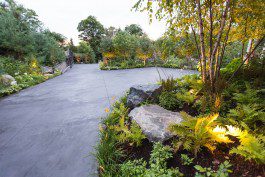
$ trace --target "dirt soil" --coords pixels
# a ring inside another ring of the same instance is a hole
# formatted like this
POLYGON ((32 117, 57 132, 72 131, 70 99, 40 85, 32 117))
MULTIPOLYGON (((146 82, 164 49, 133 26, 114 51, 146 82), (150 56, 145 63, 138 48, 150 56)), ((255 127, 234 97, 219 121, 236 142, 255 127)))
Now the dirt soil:
MULTIPOLYGON (((236 146, 237 143, 229 146, 222 144, 212 153, 205 149, 199 152, 197 158, 195 158, 192 164, 187 166, 188 165, 182 165, 181 158, 181 154, 187 154, 190 158, 194 158, 193 154, 185 150, 180 150, 172 155, 174 157, 168 160, 168 168, 179 168, 180 172, 184 174, 185 177, 193 177, 196 171, 193 165, 199 165, 203 167, 210 167, 215 170, 217 170, 219 165, 226 160, 232 164, 231 170, 234 171, 228 176, 235 177, 265 177, 265 165, 259 165, 254 162, 250 161, 245 161, 244 158, 238 155, 229 154, 229 150, 232 146, 236 146)), ((151 152, 153 148, 153 144, 146 139, 143 142, 141 146, 137 147, 133 147, 128 145, 129 144, 124 144, 123 149, 125 150, 125 154, 127 154, 127 159, 133 160, 142 158, 148 162, 150 157, 151 152)), ((171 139, 163 144, 168 145, 172 144, 171 143, 171 139)))

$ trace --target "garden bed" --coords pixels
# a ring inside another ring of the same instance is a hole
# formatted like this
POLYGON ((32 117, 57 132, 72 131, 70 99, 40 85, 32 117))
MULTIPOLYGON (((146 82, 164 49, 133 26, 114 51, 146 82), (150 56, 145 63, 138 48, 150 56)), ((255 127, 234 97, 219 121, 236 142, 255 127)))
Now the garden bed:
MULTIPOLYGON (((168 79, 161 82, 163 90, 159 97, 158 102, 152 102, 152 104, 158 104, 167 110, 176 111, 183 111, 183 121, 178 125, 172 125, 168 128, 174 133, 174 137, 162 143, 164 144, 150 142, 142 132, 140 127, 128 116, 131 109, 126 106, 127 102, 126 97, 114 104, 111 113, 103 121, 100 130, 100 134, 101 140, 97 147, 97 157, 99 165, 99 172, 100 176, 146 176, 150 175, 161 176, 236 176, 264 176, 265 172, 264 112, 264 84, 261 83, 259 75, 248 77, 243 73, 251 73, 248 69, 255 71, 250 67, 240 72, 240 77, 236 77, 231 84, 225 86, 221 93, 221 97, 216 98, 213 102, 212 97, 208 97, 207 92, 202 91, 203 85, 199 76, 194 75, 190 76, 186 76, 181 79, 168 79)), ((228 73, 227 68, 222 73, 224 77, 228 73)), ((150 104, 150 101, 146 101, 139 106, 145 104, 150 104)))
POLYGON ((196 70, 197 68, 197 66, 195 65, 190 66, 186 65, 180 65, 176 63, 170 63, 172 62, 166 63, 162 62, 156 63, 150 62, 146 62, 146 64, 145 65, 142 61, 134 60, 136 61, 119 62, 115 62, 112 64, 106 64, 103 62, 99 62, 99 68, 102 70, 115 70, 128 69, 139 68, 156 67, 170 68, 179 69, 185 69, 196 70))
POLYGON ((61 74, 61 71, 57 70, 52 73, 48 74, 46 74, 42 73, 41 68, 36 60, 32 60, 32 62, 26 63, 28 62, 23 62, 14 60, 10 58, 0 58, 3 61, 0 61, 0 71, 2 72, 0 75, 0 97, 3 97, 20 91, 21 90, 38 84, 44 82, 49 79, 53 78, 61 74), (5 76, 9 79, 2 79, 3 76, 5 76), (7 83, 10 82, 12 81, 15 83, 7 83), (1 82, 6 82, 5 84, 1 82))

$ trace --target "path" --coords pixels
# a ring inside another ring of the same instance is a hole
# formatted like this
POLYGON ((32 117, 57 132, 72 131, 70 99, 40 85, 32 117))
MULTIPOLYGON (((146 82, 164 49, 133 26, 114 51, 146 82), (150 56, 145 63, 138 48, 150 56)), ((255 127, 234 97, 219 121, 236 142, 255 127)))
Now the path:
MULTIPOLYGON (((62 75, 30 88, 24 90, 19 93, 0 100, 0 177, 80 177, 95 176, 97 169, 95 158, 91 154, 97 141, 99 118, 105 115, 104 109, 110 106, 108 99, 114 96, 120 96, 134 84, 146 84, 154 82, 159 79, 157 72, 155 68, 134 69, 130 70, 102 71, 98 70, 98 65, 93 64, 91 65, 76 65, 69 71, 62 75)), ((165 73, 179 77, 183 75, 193 73, 193 71, 188 71, 172 69, 162 69, 165 73)), ((160 68, 161 75, 164 75, 160 68)))

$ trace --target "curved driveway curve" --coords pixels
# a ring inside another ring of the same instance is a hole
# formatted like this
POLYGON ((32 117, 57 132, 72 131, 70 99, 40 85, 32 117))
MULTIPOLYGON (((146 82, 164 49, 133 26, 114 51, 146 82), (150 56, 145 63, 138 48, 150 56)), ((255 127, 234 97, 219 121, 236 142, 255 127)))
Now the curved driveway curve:
MULTIPOLYGON (((95 63, 90 65, 76 65, 66 73, 55 78, 0 100, 0 177, 77 177, 96 176, 97 167, 95 158, 91 154, 98 139, 98 125, 100 118, 105 115, 104 109, 110 106, 109 101, 120 96, 133 85, 153 83, 159 80, 159 76, 156 68, 149 68, 125 70, 105 71, 100 71, 95 63)), ((168 76, 180 77, 187 74, 196 73, 192 71, 173 69, 165 69, 159 68, 160 75, 164 78, 168 76)))

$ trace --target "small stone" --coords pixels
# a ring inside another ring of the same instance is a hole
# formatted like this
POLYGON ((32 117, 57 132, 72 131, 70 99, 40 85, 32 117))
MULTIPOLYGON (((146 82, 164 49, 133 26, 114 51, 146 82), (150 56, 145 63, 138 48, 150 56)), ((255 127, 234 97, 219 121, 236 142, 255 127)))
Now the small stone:
POLYGON ((158 142, 163 142, 168 139, 172 137, 173 135, 168 129, 171 124, 178 124, 183 120, 181 115, 179 114, 181 113, 169 111, 157 105, 145 105, 134 109, 129 113, 129 117, 137 123, 140 127, 149 140, 150 141, 155 142, 160 141, 158 142))

